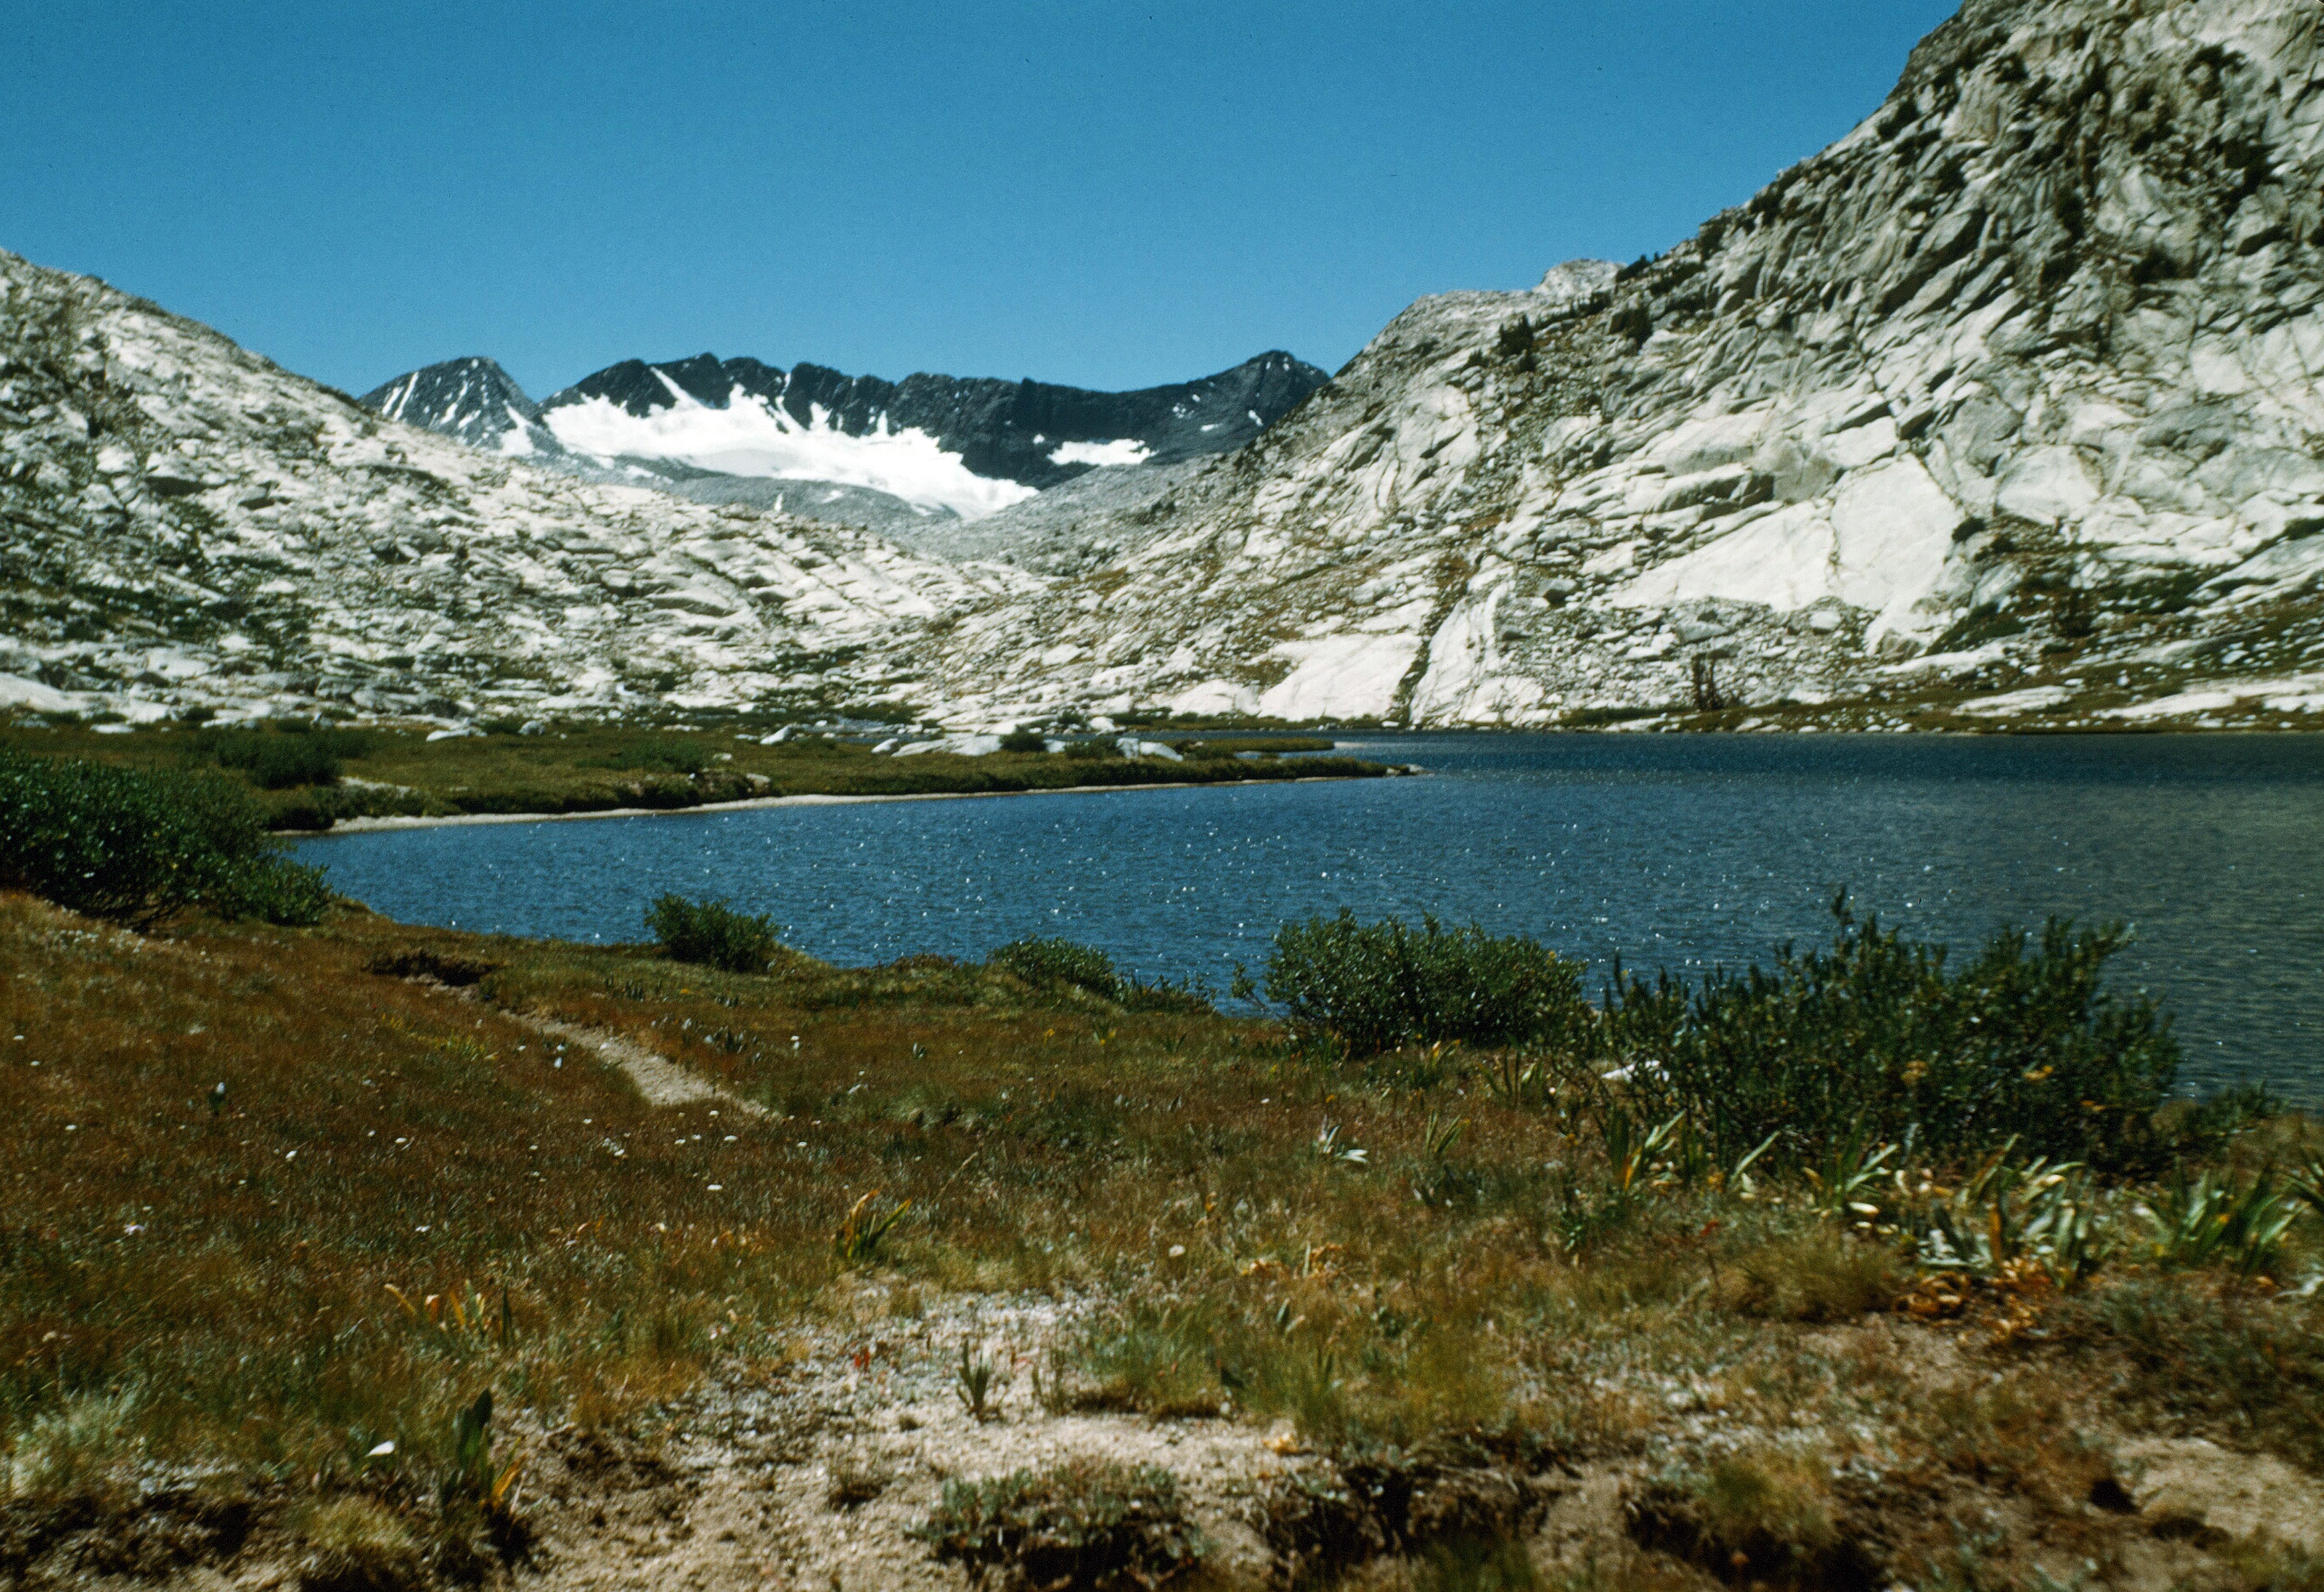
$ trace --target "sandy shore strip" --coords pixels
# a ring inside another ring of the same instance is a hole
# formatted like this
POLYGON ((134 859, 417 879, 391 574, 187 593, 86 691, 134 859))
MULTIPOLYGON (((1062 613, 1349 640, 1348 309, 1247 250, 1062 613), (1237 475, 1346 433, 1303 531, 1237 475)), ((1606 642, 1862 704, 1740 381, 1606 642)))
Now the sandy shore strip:
POLYGON ((1286 779, 1179 782, 1062 787, 1041 790, 875 794, 805 794, 755 798, 678 808, 618 808, 574 812, 364 817, 338 819, 328 830, 278 832, 300 838, 322 839, 346 834, 453 826, 533 823, 626 818, 678 818, 793 806, 918 801, 1277 785, 1346 781, 1368 777, 1357 775, 1323 775, 1286 779))

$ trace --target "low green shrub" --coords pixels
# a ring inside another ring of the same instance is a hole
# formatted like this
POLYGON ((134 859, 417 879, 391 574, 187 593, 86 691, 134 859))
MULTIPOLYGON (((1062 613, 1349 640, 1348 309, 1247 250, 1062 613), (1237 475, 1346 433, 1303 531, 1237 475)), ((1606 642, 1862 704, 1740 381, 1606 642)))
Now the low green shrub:
POLYGON ((1959 972, 1948 971, 1944 946, 1908 940, 1852 913, 1844 897, 1833 903, 1838 930, 1829 950, 1779 949, 1772 969, 1716 970, 1693 986, 1670 976, 1616 978, 1598 1034, 1605 1060, 1655 1121, 1680 1114, 1724 1165, 1775 1134, 1770 1164, 1810 1164, 1854 1138, 1912 1143, 1918 1153, 1969 1157, 2015 1137, 2020 1153, 2087 1162, 2107 1171, 2154 1166, 2165 1150, 2155 1119, 2175 1080, 2181 1053, 2165 1018, 2144 992, 2119 997, 2101 988, 2104 964, 2129 941, 2120 925, 2085 930, 2052 919, 2037 938, 2006 930, 1959 972))
POLYGON ((260 787, 272 791, 334 784, 341 775, 343 762, 367 756, 374 747, 374 737, 361 731, 309 727, 298 721, 281 721, 272 729, 204 731, 193 740, 194 754, 222 768, 244 772, 260 787))
POLYGON ((214 776, 127 769, 75 760, 33 758, 0 748, 0 887, 23 889, 73 911, 145 929, 183 910, 200 908, 231 919, 254 917, 284 925, 319 921, 327 896, 319 869, 290 862, 268 832, 264 812, 246 791, 214 776))
POLYGON ((1004 1585, 1103 1588, 1153 1587, 1199 1563, 1210 1545, 1185 1513, 1174 1474, 1161 1467, 1078 1458, 1039 1472, 1024 1469, 981 1481, 950 1480, 936 1512, 911 1534, 929 1546, 938 1560, 958 1563, 976 1580, 999 1570, 1004 1585))
POLYGON ((1001 736, 1000 750, 1011 753, 1040 753, 1047 749, 1047 738, 1038 732, 1020 731, 1001 736))
POLYGON ((621 745, 606 761, 604 766, 622 770, 655 771, 690 776, 702 773, 711 764, 710 752, 698 741, 683 737, 647 737, 621 745))
POLYGON ((1064 939, 1027 937, 998 949, 988 958, 988 966, 1011 974, 1038 987, 1071 986, 1111 1001, 1120 997, 1125 988, 1108 955, 1102 950, 1064 939))
POLYGON ((1335 919, 1315 918, 1278 930, 1266 974, 1266 994, 1285 1006, 1294 1026, 1333 1033, 1358 1055, 1371 1055, 1407 1043, 1442 1041, 1495 1046, 1564 1036, 1587 1021, 1588 1009, 1580 995, 1580 969, 1527 937, 1491 937, 1478 926, 1449 930, 1429 915, 1417 930, 1397 919, 1364 925, 1345 909, 1335 919))
POLYGON ((645 924, 667 957, 675 960, 703 965, 730 972, 756 974, 764 972, 782 949, 774 925, 767 916, 743 913, 718 900, 690 901, 676 893, 665 893, 654 901, 645 913, 645 924))

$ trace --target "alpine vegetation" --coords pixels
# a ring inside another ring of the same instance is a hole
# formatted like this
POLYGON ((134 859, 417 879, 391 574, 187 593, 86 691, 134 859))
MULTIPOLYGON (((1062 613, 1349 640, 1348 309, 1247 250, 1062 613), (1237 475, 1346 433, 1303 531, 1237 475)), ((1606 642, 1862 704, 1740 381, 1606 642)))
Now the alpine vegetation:
MULTIPOLYGON (((2153 1004, 2100 982, 2119 936, 2055 926, 1966 959, 1844 916, 1831 946, 1706 981, 1628 980, 1592 1001, 1545 947, 1470 930, 1325 920, 1286 927, 1277 968, 1301 1019, 1151 1003, 1089 948, 1032 940, 980 965, 934 956, 852 970, 774 949, 767 924, 712 902, 658 902, 670 948, 564 944, 410 926, 327 901, 310 928, 224 921, 198 901, 135 931, 0 890, 0 1143, 14 1180, 1 1264, 0 1555, 12 1580, 60 1586, 113 1575, 137 1543, 228 1578, 444 1589, 567 1573, 740 1583, 779 1563, 801 1585, 932 1586, 964 1571, 1017 1585, 1566 1585, 1619 1563, 1629 1585, 1951 1585, 1971 1544, 1980 1586, 2035 1586, 2055 1541, 2104 1566, 2168 1548, 2192 1585, 2300 1586, 2324 1460, 2324 1134, 2267 1102, 2168 1099, 2174 1048, 2153 1004)), ((46 764, 29 772, 83 797, 110 776, 46 764)))
POLYGON ((318 921, 327 897, 319 869, 290 861, 267 828, 265 812, 241 790, 214 776, 122 769, 88 762, 28 757, 0 747, 0 889, 21 889, 77 912, 147 930, 197 907, 224 918, 255 917, 283 925, 318 921))

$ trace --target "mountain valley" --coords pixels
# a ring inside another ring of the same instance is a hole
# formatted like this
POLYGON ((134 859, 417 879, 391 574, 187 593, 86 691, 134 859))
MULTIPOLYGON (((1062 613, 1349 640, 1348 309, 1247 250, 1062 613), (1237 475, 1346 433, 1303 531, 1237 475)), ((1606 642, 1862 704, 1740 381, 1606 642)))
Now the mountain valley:
POLYGON ((2087 0, 1974 0, 1915 50, 1895 91, 1858 129, 1654 259, 1561 264, 1528 291, 1449 292, 1415 303, 1331 379, 1275 354, 1198 383, 1127 394, 917 375, 898 384, 733 358, 615 366, 536 404, 487 359, 428 367, 354 403, 105 284, 0 255, 0 599, 8 605, 0 699, 24 712, 149 717, 327 711, 468 723, 491 716, 876 713, 964 728, 1167 717, 1514 727, 1596 725, 1969 728, 2315 725, 2324 707, 2324 97, 2315 10, 2283 0, 2181 0, 2132 10, 2087 0))

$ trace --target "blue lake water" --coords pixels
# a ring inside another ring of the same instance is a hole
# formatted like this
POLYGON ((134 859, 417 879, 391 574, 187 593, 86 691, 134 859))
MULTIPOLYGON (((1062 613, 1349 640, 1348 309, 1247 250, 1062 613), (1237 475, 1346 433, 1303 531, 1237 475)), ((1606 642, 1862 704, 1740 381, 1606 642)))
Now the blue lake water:
POLYGON ((2003 923, 2035 925, 2047 914, 2131 921, 2140 939, 2115 965, 2117 984, 2151 988, 2175 1014, 2195 1084, 2261 1077, 2303 1103, 2324 1105, 2324 736, 2016 737, 1554 736, 1364 736, 1363 754, 1427 766, 1428 778, 788 807, 716 814, 443 828, 317 838, 301 846, 303 860, 328 865, 334 886, 401 921, 586 940, 638 939, 644 904, 663 891, 719 895, 774 918, 798 949, 847 965, 927 951, 974 958, 1024 934, 1062 935, 1100 946, 1142 976, 1203 976, 1222 990, 1238 959, 1259 968, 1279 922, 1348 905, 1365 917, 1422 914, 1532 935, 1573 957, 1684 968, 1762 958, 1776 941, 1825 937, 1829 898, 1844 884, 1862 910, 1967 951, 2003 923))

